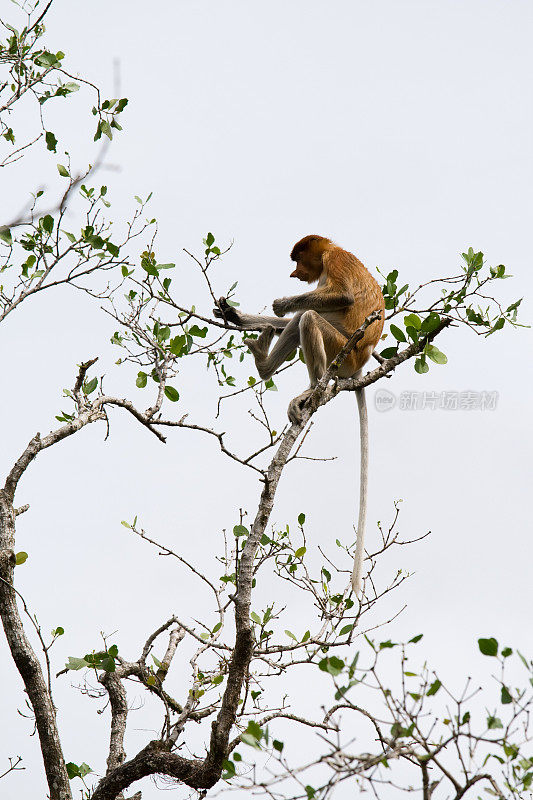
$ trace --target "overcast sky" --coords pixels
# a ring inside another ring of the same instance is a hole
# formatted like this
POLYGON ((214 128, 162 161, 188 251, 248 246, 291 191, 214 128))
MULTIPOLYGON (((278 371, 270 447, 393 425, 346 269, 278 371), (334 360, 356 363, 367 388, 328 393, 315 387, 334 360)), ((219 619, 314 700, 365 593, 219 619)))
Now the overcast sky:
MULTIPOLYGON (((113 96, 113 60, 119 60, 121 94, 131 99, 119 134, 97 181, 109 184, 115 219, 130 214, 133 196, 154 192, 151 208, 159 223, 158 257, 177 264, 184 296, 207 312, 211 309, 182 247, 200 252, 202 237, 211 229, 221 244, 235 240, 230 254, 216 267, 215 284, 221 295, 236 279, 242 307, 254 312, 298 288, 288 277, 293 242, 308 233, 324 234, 355 253, 371 271, 398 269, 404 284, 457 273, 461 252, 471 245, 515 276, 498 287, 504 300, 525 296, 521 317, 530 322, 531 235, 533 178, 531 97, 533 10, 530 0, 432 0, 218 2, 56 2, 47 18, 50 46, 66 51, 71 70, 103 86, 103 96, 113 96)), ((407 539, 432 531, 423 543, 396 551, 386 563, 384 576, 400 567, 415 573, 382 612, 408 607, 385 638, 425 633, 424 657, 452 682, 485 668, 474 646, 478 636, 492 636, 533 656, 531 629, 531 331, 506 329, 486 340, 460 328, 445 333, 439 341, 450 362, 419 377, 408 364, 385 383, 389 392, 448 391, 498 392, 495 411, 376 410, 369 390, 371 455, 368 543, 376 542, 376 520, 390 521, 395 499, 403 498, 400 527, 407 539)), ((218 455, 215 441, 176 430, 165 446, 114 411, 109 441, 97 424, 39 456, 18 489, 18 504, 29 502, 32 509, 20 519, 18 546, 31 556, 17 575, 18 585, 47 631, 61 624, 67 632, 54 649, 54 670, 99 645, 99 631, 112 632, 126 658, 136 658, 147 634, 174 612, 187 618, 209 613, 208 599, 191 580, 119 525, 136 514, 150 532, 200 564, 221 545, 221 530, 237 523, 239 507, 254 515, 259 493, 258 481, 218 455)), ((146 399, 132 388, 132 374, 112 367, 118 353, 107 344, 115 327, 87 297, 60 290, 28 302, 7 320, 2 329, 2 475, 37 430, 48 432, 62 406, 61 389, 72 384, 76 363, 99 354, 108 390, 146 399)), ((331 462, 300 461, 289 465, 271 521, 284 525, 305 511, 309 547, 349 538, 357 509, 358 440, 354 397, 344 395, 318 413, 305 453, 338 458, 331 462)), ((44 780, 31 723, 15 713, 23 704, 22 684, 8 656, 0 657, 0 772, 7 755, 23 755, 28 769, 3 781, 0 793, 9 800, 44 796, 44 780)), ((68 759, 103 768, 109 716, 95 716, 98 704, 72 689, 69 676, 61 677, 57 694, 68 759)), ((1 176, 0 219, 10 218, 38 184, 59 191, 55 156, 40 151, 1 176)), ((50 112, 56 134, 79 167, 94 156, 88 132, 95 123, 82 94, 50 112)), ((180 415, 189 410, 191 421, 212 423, 214 387, 199 363, 188 373, 193 385, 181 383, 180 415)), ((277 381, 279 391, 268 396, 273 421, 282 426, 288 400, 306 384, 304 365, 277 381)), ((240 447, 255 435, 245 400, 227 412, 222 424, 240 447)), ((153 735, 141 710, 131 721, 130 755, 153 735)), ((294 626, 303 632, 309 624, 295 609, 294 626)), ((151 800, 159 794, 146 782, 142 797, 151 800)))

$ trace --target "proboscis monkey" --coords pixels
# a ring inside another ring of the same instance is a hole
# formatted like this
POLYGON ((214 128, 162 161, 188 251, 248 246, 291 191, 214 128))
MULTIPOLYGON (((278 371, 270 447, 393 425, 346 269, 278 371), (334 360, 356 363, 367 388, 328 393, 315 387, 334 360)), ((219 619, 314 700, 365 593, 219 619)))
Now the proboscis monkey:
MULTIPOLYGON (((270 378, 299 344, 302 348, 310 379, 310 388, 291 401, 288 410, 289 419, 294 423, 299 421, 303 407, 313 388, 350 337, 373 311, 381 310, 381 319, 374 322, 365 330, 363 337, 346 357, 339 370, 339 377, 350 377, 357 374, 370 357, 381 336, 384 322, 384 300, 379 285, 359 260, 351 253, 339 247, 327 238, 310 234, 295 244, 290 257, 297 264, 290 276, 311 284, 318 281, 317 288, 303 294, 274 300, 273 305, 274 317, 247 315, 228 305, 224 297, 220 299, 215 315, 245 329, 261 329, 258 340, 249 340, 248 345, 254 356, 257 369, 262 380, 270 378), (280 335, 277 343, 270 349, 274 334, 280 335), (294 316, 288 319, 281 319, 293 312, 294 316)), ((359 412, 361 449, 360 498, 356 548, 351 585, 356 593, 360 591, 364 543, 368 479, 368 422, 364 388, 356 391, 359 412)))

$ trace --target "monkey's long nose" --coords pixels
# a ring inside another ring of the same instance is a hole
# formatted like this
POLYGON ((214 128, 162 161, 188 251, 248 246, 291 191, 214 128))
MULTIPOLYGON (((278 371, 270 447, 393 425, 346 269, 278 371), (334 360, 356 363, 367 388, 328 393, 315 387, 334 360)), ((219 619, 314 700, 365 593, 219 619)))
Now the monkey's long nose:
POLYGON ((297 270, 293 271, 290 275, 291 279, 293 277, 298 277, 297 274, 297 270))

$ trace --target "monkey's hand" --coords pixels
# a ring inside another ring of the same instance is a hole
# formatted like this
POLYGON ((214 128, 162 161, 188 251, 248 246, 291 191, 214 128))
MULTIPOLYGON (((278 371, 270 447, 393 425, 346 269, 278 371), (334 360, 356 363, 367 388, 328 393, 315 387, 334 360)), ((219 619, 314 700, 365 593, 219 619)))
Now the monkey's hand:
POLYGON ((218 301, 217 307, 213 309, 213 315, 217 318, 238 326, 242 325, 242 321, 239 312, 232 306, 228 303, 225 297, 221 297, 218 301))
POLYGON ((275 315, 278 317, 282 317, 289 313, 290 309, 290 298, 281 298, 273 301, 272 307, 275 315))

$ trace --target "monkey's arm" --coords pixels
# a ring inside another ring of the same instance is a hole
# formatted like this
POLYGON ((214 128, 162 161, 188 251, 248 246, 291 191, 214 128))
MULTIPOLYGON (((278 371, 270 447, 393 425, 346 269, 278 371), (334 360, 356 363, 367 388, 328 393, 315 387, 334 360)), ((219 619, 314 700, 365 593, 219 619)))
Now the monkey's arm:
POLYGON ((274 317, 245 314, 234 307, 229 305, 224 297, 221 297, 218 302, 218 307, 213 309, 213 313, 216 318, 223 319, 232 324, 247 330, 262 330, 271 325, 278 333, 284 330, 290 321, 290 319, 281 319, 274 317))
POLYGON ((315 290, 295 296, 277 299, 273 301, 273 309, 275 314, 280 317, 292 312, 299 311, 313 310, 318 312, 339 310, 346 309, 354 303, 354 296, 349 290, 343 291, 334 291, 324 288, 317 288, 315 290))

